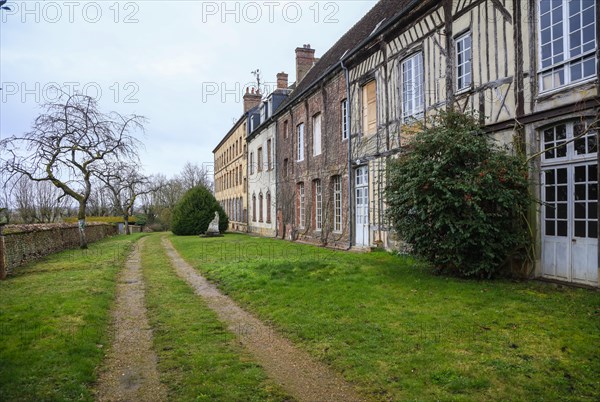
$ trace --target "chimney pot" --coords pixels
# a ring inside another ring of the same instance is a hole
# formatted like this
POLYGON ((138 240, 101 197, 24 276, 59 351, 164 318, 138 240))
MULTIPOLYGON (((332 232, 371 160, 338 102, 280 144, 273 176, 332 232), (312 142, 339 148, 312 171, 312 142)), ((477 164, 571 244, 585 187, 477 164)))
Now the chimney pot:
POLYGON ((249 87, 246 88, 246 93, 243 97, 244 109, 244 113, 245 113, 257 106, 261 104, 262 98, 261 94, 257 91, 256 92, 254 86, 251 91, 249 87))

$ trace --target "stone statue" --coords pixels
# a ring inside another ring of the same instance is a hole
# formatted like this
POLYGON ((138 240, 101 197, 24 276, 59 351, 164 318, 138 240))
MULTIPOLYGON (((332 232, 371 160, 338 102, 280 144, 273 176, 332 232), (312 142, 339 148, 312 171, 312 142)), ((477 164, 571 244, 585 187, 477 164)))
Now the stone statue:
POLYGON ((205 234, 207 236, 220 236, 219 225, 219 215, 217 211, 215 211, 215 216, 213 220, 211 221, 205 234))

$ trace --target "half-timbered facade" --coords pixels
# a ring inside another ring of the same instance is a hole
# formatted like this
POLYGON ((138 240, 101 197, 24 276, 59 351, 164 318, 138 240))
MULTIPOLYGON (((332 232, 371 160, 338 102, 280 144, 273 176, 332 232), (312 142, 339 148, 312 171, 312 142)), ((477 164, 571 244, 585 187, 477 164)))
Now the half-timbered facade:
POLYGON ((462 111, 476 113, 490 134, 499 142, 510 146, 514 151, 523 150, 530 156, 533 188, 543 204, 532 216, 536 226, 537 250, 535 275, 592 285, 598 285, 597 132, 585 129, 598 120, 598 11, 594 0, 564 1, 539 0, 523 1, 499 0, 395 2, 383 0, 375 8, 387 9, 387 16, 374 26, 370 37, 343 59, 349 67, 350 130, 352 141, 351 163, 354 180, 355 243, 359 245, 396 247, 395 238, 386 227, 384 190, 387 159, 402 151, 417 123, 424 123, 437 109, 451 106, 462 111))
POLYGON ((405 150, 412 135, 443 107, 476 114, 491 137, 514 152, 523 152, 529 160, 532 191, 540 201, 531 211, 530 221, 536 245, 535 262, 530 275, 598 287, 598 125, 600 121, 599 8, 595 0, 381 0, 318 61, 309 45, 297 49, 297 81, 292 94, 273 118, 276 122, 277 196, 277 233, 282 237, 330 245, 395 248, 401 245, 402 233, 393 233, 387 225, 385 201, 387 162, 405 150))

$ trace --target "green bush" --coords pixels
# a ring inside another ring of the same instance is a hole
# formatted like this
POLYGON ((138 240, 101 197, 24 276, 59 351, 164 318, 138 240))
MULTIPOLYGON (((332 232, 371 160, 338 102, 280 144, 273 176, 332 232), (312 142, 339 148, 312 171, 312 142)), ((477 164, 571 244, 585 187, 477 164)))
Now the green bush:
POLYGON ((205 233, 210 223, 214 218, 215 211, 219 212, 219 229, 221 233, 225 232, 228 227, 228 217, 211 192, 202 186, 198 186, 187 191, 179 202, 175 207, 172 214, 171 229, 174 234, 179 235, 197 235, 205 233))
POLYGON ((509 258, 519 255, 523 258, 529 248, 530 237, 528 233, 525 219, 531 200, 528 190, 527 168, 524 160, 494 146, 473 117, 453 112, 443 112, 432 121, 432 126, 417 134, 411 143, 409 151, 388 165, 389 181, 387 191, 388 217, 398 236, 411 245, 414 252, 431 262, 439 271, 466 276, 489 277, 498 274, 509 258))

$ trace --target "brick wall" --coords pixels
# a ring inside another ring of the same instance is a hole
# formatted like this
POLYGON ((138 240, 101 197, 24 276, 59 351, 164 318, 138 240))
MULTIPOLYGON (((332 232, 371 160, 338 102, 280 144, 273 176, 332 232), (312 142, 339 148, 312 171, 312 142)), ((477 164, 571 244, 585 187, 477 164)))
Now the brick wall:
MULTIPOLYGON (((26 263, 40 258, 50 254, 72 248, 79 247, 79 232, 77 224, 44 224, 40 225, 7 225, 4 229, 4 238, 7 269, 8 275, 18 267, 26 263)), ((110 224, 96 223, 88 223, 86 226, 86 235, 88 244, 102 239, 105 237, 118 234, 116 226, 110 224)))
POLYGON ((341 139, 341 101, 346 98, 346 89, 344 75, 339 73, 304 99, 294 101, 289 109, 278 118, 277 138, 276 145, 277 153, 278 209, 277 214, 280 237, 336 247, 343 247, 348 245, 349 215, 348 200, 347 141, 341 139), (333 233, 333 209, 332 176, 340 176, 342 181, 342 232, 333 233), (314 180, 321 180, 323 210, 322 215, 323 229, 317 231, 315 227, 315 207, 314 180), (313 117, 321 112, 321 155, 313 156, 313 117), (298 225, 297 218, 298 213, 297 186, 300 182, 304 183, 305 195, 305 225, 298 225), (304 133, 305 153, 303 161, 297 163, 296 140, 296 129, 300 123, 304 123, 304 133), (281 165, 286 158, 288 162, 287 170, 281 165))

